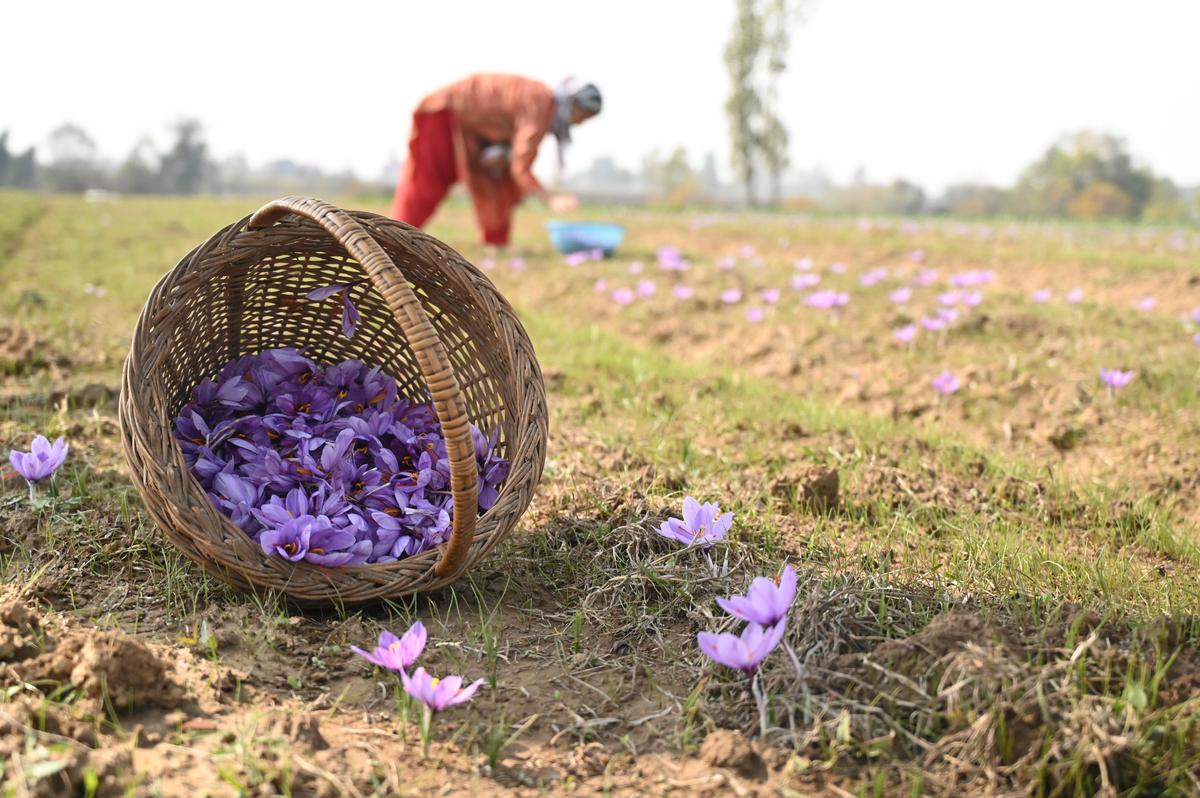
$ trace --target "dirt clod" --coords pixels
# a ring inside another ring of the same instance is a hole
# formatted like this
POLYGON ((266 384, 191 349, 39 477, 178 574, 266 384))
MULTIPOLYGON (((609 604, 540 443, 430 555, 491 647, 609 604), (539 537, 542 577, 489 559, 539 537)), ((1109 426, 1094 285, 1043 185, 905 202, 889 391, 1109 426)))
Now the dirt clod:
POLYGON ((40 628, 37 616, 23 602, 11 600, 0 605, 0 661, 8 661, 26 658, 37 652, 36 637, 40 628))
POLYGON ((729 769, 746 778, 762 779, 767 776, 767 765, 741 731, 718 729, 707 736, 701 746, 698 757, 709 766, 729 769))

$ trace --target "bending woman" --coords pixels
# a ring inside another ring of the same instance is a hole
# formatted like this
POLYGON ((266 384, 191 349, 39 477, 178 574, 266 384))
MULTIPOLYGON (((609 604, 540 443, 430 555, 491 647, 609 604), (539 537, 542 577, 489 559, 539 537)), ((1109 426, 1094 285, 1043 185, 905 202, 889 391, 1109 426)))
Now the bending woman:
POLYGON ((549 194, 531 172, 541 141, 550 132, 557 141, 560 167, 572 127, 601 112, 601 92, 593 85, 567 81, 556 91, 538 81, 514 75, 478 74, 444 87, 425 98, 414 112, 408 157, 399 181, 390 215, 420 228, 428 221, 456 181, 464 181, 471 196, 484 243, 497 246, 508 244, 514 209, 528 195, 546 202, 556 214, 578 206, 575 196, 549 194))

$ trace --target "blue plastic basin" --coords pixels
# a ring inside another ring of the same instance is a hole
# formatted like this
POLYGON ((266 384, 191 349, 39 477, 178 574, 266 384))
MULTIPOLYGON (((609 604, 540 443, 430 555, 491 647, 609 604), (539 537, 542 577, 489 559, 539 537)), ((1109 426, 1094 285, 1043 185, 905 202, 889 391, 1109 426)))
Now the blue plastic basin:
POLYGON ((568 254, 580 251, 602 250, 606 256, 612 256, 625 237, 625 228, 616 224, 600 222, 581 222, 550 220, 546 225, 553 246, 561 253, 568 254))

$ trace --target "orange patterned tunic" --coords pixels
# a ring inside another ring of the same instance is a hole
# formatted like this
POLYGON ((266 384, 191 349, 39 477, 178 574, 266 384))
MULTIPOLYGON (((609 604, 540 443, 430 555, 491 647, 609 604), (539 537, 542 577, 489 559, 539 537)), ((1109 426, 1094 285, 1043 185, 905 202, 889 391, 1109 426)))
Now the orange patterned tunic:
POLYGON ((554 90, 539 81, 515 75, 499 74, 477 74, 442 88, 425 98, 416 110, 417 114, 451 110, 456 121, 455 146, 459 178, 476 189, 480 180, 491 180, 477 167, 480 150, 491 143, 511 144, 510 176, 521 196, 543 193, 543 188, 531 171, 540 143, 552 126, 555 110, 554 90))

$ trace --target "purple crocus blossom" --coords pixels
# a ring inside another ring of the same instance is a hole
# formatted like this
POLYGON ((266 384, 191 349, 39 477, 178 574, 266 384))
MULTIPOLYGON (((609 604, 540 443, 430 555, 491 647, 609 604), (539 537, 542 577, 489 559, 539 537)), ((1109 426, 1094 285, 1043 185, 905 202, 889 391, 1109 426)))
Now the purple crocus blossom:
POLYGON ((773 304, 779 301, 781 294, 780 289, 769 288, 767 289, 763 289, 759 294, 761 301, 767 304, 773 304))
POLYGON ((403 673, 419 658, 426 644, 427 632, 422 623, 417 621, 399 638, 389 631, 381 631, 376 648, 369 652, 355 646, 349 646, 352 652, 379 667, 403 673))
POLYGON ((947 326, 947 320, 936 316, 932 317, 928 316, 924 316, 920 320, 921 327, 928 331, 933 332, 944 330, 947 326))
POLYGON ((479 265, 482 270, 489 271, 495 269, 497 263, 495 257, 487 256, 481 260, 479 265))
POLYGON ((1136 305, 1138 309, 1144 312, 1148 312, 1154 309, 1156 305, 1156 299, 1151 296, 1146 296, 1139 300, 1136 305))
POLYGON ((509 264, 510 270, 517 272, 523 271, 526 266, 526 262, 524 258, 520 257, 514 257, 510 259, 509 264))
POLYGON ((733 288, 726 289, 720 293, 720 301, 725 304, 735 304, 741 301, 743 295, 741 289, 735 287, 733 288))
POLYGON ((643 279, 638 281, 636 288, 637 296, 644 299, 652 297, 656 292, 657 288, 656 284, 653 280, 643 279))
POLYGON ((804 290, 808 288, 813 287, 819 284, 821 279, 819 275, 808 273, 794 275, 790 281, 791 287, 796 290, 804 290))
POLYGON ((327 567, 333 567, 359 562, 365 562, 369 549, 365 551, 356 547, 355 535, 351 532, 335 529, 330 523, 328 518, 303 515, 262 534, 259 541, 264 554, 278 556, 293 562, 304 560, 327 567))
POLYGON ((627 270, 630 275, 637 275, 642 273, 644 268, 642 262, 638 261, 633 261, 635 262, 630 263, 627 270))
POLYGON ((952 323, 958 319, 959 312, 956 308, 950 307, 945 307, 941 308, 938 308, 936 312, 938 317, 948 323, 952 323))
POLYGON ((737 264, 736 258, 730 256, 720 259, 717 266, 723 270, 731 270, 735 268, 737 264))
POLYGON ((951 371, 944 371, 933 378, 932 383, 933 388, 940 394, 944 396, 952 394, 958 391, 962 385, 959 380, 951 371))
POLYGON ((895 341, 902 344, 907 344, 912 342, 917 335, 918 329, 915 324, 908 324, 896 329, 892 335, 895 341))
POLYGON ((814 263, 813 259, 809 257, 804 257, 794 261, 794 268, 801 271, 808 271, 812 270, 814 263))
POLYGON ((597 293, 605 293, 608 288, 608 284, 607 280, 601 278, 596 280, 593 286, 593 290, 597 293))
POLYGON ((1052 297, 1052 290, 1043 288, 1036 290, 1030 294, 1031 301, 1039 304, 1048 302, 1052 297))
POLYGON ((912 297, 913 293, 911 288, 902 287, 893 291, 889 294, 889 298, 893 303, 900 304, 907 303, 912 297))
POLYGON ((589 260, 588 252, 578 251, 565 255, 564 260, 565 264, 570 267, 576 267, 588 262, 589 260))
POLYGON ((350 296, 350 290, 353 286, 349 284, 333 284, 312 290, 305 296, 309 301, 321 302, 337 294, 341 294, 342 310, 342 331, 346 338, 353 338, 361 319, 361 315, 350 296))
POLYGON ((10 452, 9 461, 15 471, 31 485, 50 477, 60 468, 67 456, 69 447, 60 435, 52 444, 45 436, 38 434, 32 440, 29 453, 14 449, 10 452))
POLYGON ((804 301, 807 306, 818 309, 834 309, 846 305, 848 301, 848 294, 832 290, 824 290, 815 292, 807 296, 804 301))
POLYGON ((683 505, 683 519, 671 517, 660 526, 658 533, 662 536, 687 545, 699 545, 706 549, 711 547, 713 543, 724 538, 732 525, 733 519, 732 513, 720 514, 719 504, 715 502, 701 503, 691 496, 685 498, 683 505))
POLYGON ((717 604, 729 614, 737 618, 765 626, 772 626, 785 619, 795 598, 797 585, 797 578, 794 569, 788 564, 778 578, 756 577, 745 596, 738 595, 727 598, 717 597, 717 604))
POLYGON ((405 691, 433 712, 439 712, 449 707, 464 703, 469 700, 483 683, 482 678, 463 688, 461 676, 450 676, 443 679, 434 678, 421 666, 410 676, 403 670, 399 671, 405 691))
POLYGON ((839 262, 834 262, 829 268, 830 272, 836 274, 844 274, 847 270, 847 266, 843 263, 839 262))
POLYGON ((747 625, 741 634, 700 632, 697 637, 697 643, 702 652, 717 663, 740 671, 750 678, 756 673, 759 666, 781 641, 786 628, 786 621, 781 621, 776 624, 768 627, 752 622, 747 625))
POLYGON ((913 279, 914 284, 921 287, 927 287, 932 285, 939 279, 939 271, 931 269, 922 269, 913 279))
POLYGON ((691 286, 680 284, 678 284, 672 287, 672 295, 678 300, 685 301, 691 298, 694 294, 694 290, 691 286))
POLYGON ((636 296, 632 290, 626 287, 622 287, 612 291, 610 296, 613 302, 621 306, 627 306, 632 304, 635 300, 636 296))
POLYGON ((1136 376, 1136 372, 1131 370, 1127 371, 1116 369, 1100 369, 1099 374, 1101 381, 1112 391, 1122 388, 1130 384, 1136 376))
POLYGON ((745 314, 746 321, 752 323, 758 323, 764 321, 766 314, 766 310, 759 306, 751 306, 746 309, 745 314))
POLYGON ((1084 294, 1083 290, 1077 287, 1067 292, 1064 297, 1067 302, 1071 304, 1078 304, 1082 302, 1084 294))

